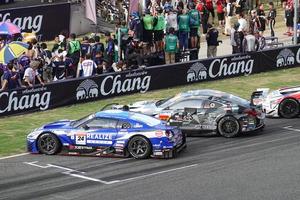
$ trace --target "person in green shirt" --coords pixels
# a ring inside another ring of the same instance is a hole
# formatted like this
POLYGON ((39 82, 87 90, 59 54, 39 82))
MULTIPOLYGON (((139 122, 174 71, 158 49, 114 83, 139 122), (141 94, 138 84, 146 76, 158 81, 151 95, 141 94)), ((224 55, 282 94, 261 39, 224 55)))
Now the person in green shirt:
POLYGON ((157 13, 154 19, 154 34, 155 48, 157 52, 159 52, 163 51, 163 41, 165 26, 166 23, 165 18, 163 14, 163 10, 160 6, 157 10, 157 13))
POLYGON ((189 16, 186 11, 187 10, 183 10, 182 12, 183 13, 178 16, 178 28, 179 40, 179 44, 180 50, 184 50, 188 49, 188 35, 190 31, 189 20, 190 22, 189 16))
POLYGON ((77 67, 80 60, 81 52, 80 53, 81 47, 81 46, 80 42, 76 39, 76 34, 71 32, 69 40, 67 44, 67 53, 68 57, 72 59, 73 61, 73 66, 71 72, 70 70, 71 75, 75 78, 76 77, 77 67))
POLYGON ((118 43, 120 46, 120 50, 119 55, 121 60, 122 59, 124 58, 123 54, 125 54, 125 51, 127 43, 129 36, 128 34, 129 30, 127 26, 126 27, 126 22, 124 21, 122 21, 120 27, 118 27, 117 32, 117 37, 118 43))
POLYGON ((153 39, 154 20, 154 17, 151 15, 149 10, 147 10, 145 11, 145 15, 142 19, 144 27, 143 42, 145 42, 147 47, 146 49, 146 53, 150 53, 150 46, 152 45, 153 39))
POLYGON ((199 11, 195 9, 195 5, 196 4, 192 3, 190 5, 189 18, 190 16, 190 29, 191 47, 192 49, 197 47, 198 39, 198 32, 200 25, 200 15, 199 11))
POLYGON ((172 26, 169 30, 169 32, 165 38, 165 63, 168 64, 175 63, 175 55, 178 49, 178 39, 176 35, 175 34, 175 30, 172 26))

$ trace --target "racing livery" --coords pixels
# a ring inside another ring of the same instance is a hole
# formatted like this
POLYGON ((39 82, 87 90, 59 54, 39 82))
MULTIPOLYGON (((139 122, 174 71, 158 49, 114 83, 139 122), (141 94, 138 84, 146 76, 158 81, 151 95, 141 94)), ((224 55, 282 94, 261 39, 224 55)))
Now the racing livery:
POLYGON ((185 136, 182 134, 181 130, 175 127, 169 126, 164 122, 155 118, 142 114, 118 110, 106 110, 89 115, 81 119, 75 121, 69 120, 63 120, 44 125, 30 133, 27 137, 27 147, 29 152, 34 153, 40 153, 49 155, 58 154, 80 155, 101 156, 110 155, 126 157, 131 156, 138 159, 143 159, 151 156, 154 157, 169 158, 173 157, 186 146, 185 136))
POLYGON ((267 117, 274 117, 293 118, 299 116, 300 112, 300 86, 296 86, 294 87, 287 87, 272 91, 271 92, 269 88, 261 88, 256 90, 258 91, 253 92, 252 96, 252 100, 253 104, 260 106, 262 106, 262 108, 265 112, 267 117))
MULTIPOLYGON (((225 137, 234 137, 243 132, 248 132, 264 128, 264 114, 260 108, 253 105, 248 101, 234 95, 214 90, 204 89, 206 90, 196 90, 185 92, 178 94, 173 97, 156 101, 143 101, 134 103, 128 106, 131 111, 133 111, 155 116, 163 120, 168 121, 170 125, 178 125, 183 132, 191 132, 199 134, 217 133, 225 137)), ((115 108, 120 108, 120 106, 115 106, 115 108)))

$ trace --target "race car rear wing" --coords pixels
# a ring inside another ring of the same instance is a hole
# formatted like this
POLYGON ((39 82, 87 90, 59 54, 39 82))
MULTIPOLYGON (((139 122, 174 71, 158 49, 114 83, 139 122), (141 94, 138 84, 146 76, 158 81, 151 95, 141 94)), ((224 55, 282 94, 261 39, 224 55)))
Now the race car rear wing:
POLYGON ((251 98, 251 105, 256 106, 262 106, 263 100, 265 98, 266 98, 270 90, 269 88, 258 88, 257 90, 252 93, 251 98))

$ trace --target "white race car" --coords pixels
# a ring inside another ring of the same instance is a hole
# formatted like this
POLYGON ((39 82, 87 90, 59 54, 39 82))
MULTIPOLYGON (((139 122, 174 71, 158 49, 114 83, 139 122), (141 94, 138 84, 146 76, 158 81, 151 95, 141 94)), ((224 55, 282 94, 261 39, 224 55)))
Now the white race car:
POLYGON ((300 86, 296 86, 294 87, 287 87, 272 91, 271 92, 269 88, 260 88, 252 94, 252 104, 262 106, 263 111, 265 111, 267 117, 274 117, 293 118, 299 116, 300 112, 300 86))

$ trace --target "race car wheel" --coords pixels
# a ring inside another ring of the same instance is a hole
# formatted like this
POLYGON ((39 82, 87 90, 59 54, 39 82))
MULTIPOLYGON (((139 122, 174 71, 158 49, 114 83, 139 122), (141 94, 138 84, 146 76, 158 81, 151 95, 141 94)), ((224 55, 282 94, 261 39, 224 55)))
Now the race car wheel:
POLYGON ((132 138, 128 143, 127 149, 131 156, 137 159, 144 159, 149 157, 151 153, 151 146, 149 141, 145 138, 141 136, 136 136, 132 138))
POLYGON ((282 101, 279 106, 279 113, 282 117, 287 118, 293 118, 298 116, 299 114, 299 104, 296 100, 292 99, 286 99, 282 101))
POLYGON ((240 125, 238 121, 234 117, 230 116, 226 116, 221 119, 218 124, 218 133, 222 136, 227 138, 231 138, 237 136, 239 134, 240 130, 240 125))
POLYGON ((38 139, 37 143, 38 149, 40 152, 40 153, 48 155, 53 155, 59 152, 60 148, 61 148, 61 144, 57 137, 54 134, 50 133, 43 133, 38 139))

